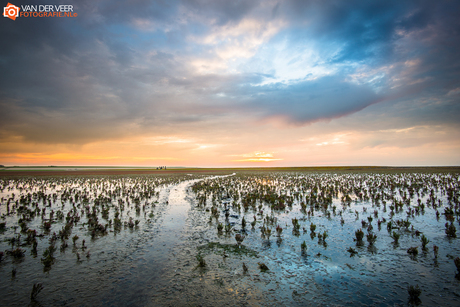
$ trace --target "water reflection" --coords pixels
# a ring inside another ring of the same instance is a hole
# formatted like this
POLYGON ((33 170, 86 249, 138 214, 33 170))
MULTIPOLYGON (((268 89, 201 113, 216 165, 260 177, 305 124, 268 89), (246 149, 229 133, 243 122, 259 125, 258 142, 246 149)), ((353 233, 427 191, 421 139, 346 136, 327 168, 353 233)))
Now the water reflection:
POLYGON ((440 304, 439 293, 444 305, 458 305, 458 283, 453 259, 460 254, 457 238, 446 236, 445 221, 458 222, 459 178, 457 174, 296 173, 273 173, 261 172, 223 177, 186 176, 82 177, 65 177, 50 179, 29 178, 1 181, 0 251, 5 252, 0 267, 0 305, 28 305, 33 284, 42 283, 44 288, 36 297, 36 302, 46 305, 114 305, 221 305, 229 303, 247 305, 277 305, 281 301, 288 305, 322 304, 359 305, 399 305, 408 303, 408 285, 419 284, 422 292, 421 299, 424 304, 440 304), (354 241, 357 229, 363 229, 363 241, 354 241), (418 246, 418 255, 407 254, 408 247, 418 246), (426 249, 422 249, 422 234, 430 239, 426 249), (199 267, 196 255, 202 255, 206 265, 199 267), (237 234, 244 237, 239 247, 235 238, 237 234), (397 243, 391 235, 394 231, 400 235, 397 243), (367 238, 368 234, 376 235, 375 242, 367 238), (261 270, 259 263, 265 264, 269 270, 261 270))

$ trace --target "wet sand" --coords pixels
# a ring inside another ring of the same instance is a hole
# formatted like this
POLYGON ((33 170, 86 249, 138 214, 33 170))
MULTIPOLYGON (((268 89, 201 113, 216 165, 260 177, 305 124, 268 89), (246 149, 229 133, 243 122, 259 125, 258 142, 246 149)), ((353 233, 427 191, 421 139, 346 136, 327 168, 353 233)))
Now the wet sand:
POLYGON ((30 170, 12 167, 0 168, 0 177, 13 177, 24 176, 28 177, 39 176, 87 176, 110 175, 118 176, 129 175, 156 175, 179 174, 200 174, 225 175, 230 174, 236 171, 241 173, 266 172, 360 172, 374 172, 393 173, 420 172, 424 173, 439 172, 460 172, 460 166, 444 166, 422 167, 397 167, 375 166, 335 166, 331 167, 271 167, 249 168, 194 168, 172 169, 161 170, 153 169, 138 169, 134 168, 118 169, 113 169, 109 168, 103 169, 79 168, 69 168, 69 170, 58 170, 51 168, 44 168, 41 170, 30 170))
MULTIPOLYGON (((41 305, 92 306, 195 306, 267 306, 344 305, 357 306, 380 305, 407 305, 409 285, 420 284, 423 305, 459 305, 460 281, 456 279, 453 258, 460 255, 459 238, 447 238, 444 229, 445 217, 436 218, 435 203, 440 212, 458 203, 459 174, 403 173, 322 172, 238 172, 233 176, 207 176, 208 170, 192 171, 158 170, 158 175, 76 176, 44 176, 3 179, 1 214, 5 216, 6 228, 1 234, 0 251, 5 251, 4 261, 0 263, 0 305, 21 306, 28 304, 32 285, 41 282, 45 288, 37 298, 41 305), (56 217, 58 211, 73 214, 75 207, 81 220, 73 226, 72 234, 80 237, 73 248, 71 238, 67 239, 69 246, 64 252, 59 252, 60 239, 56 242, 55 262, 49 271, 45 271, 41 260, 54 232, 59 233, 66 223, 56 217), (38 237, 38 255, 32 256, 30 244, 25 244, 27 233, 20 233, 18 212, 29 213, 21 203, 32 210, 47 209, 44 217, 37 216, 28 222, 28 228, 36 230, 45 237, 38 237), (121 211, 124 225, 118 232, 111 225, 107 234, 92 238, 89 223, 91 208, 95 208, 100 222, 104 224, 121 211), (255 209, 245 207, 255 191, 271 191, 294 203, 280 211, 270 209, 272 202, 258 200, 255 209), (373 231, 378 237, 373 247, 366 243, 359 245, 354 241, 355 231, 363 227, 363 221, 373 225, 373 231), (388 229, 388 222, 408 219, 415 229, 392 228, 401 234, 400 243, 395 245, 388 229), (408 191, 409 184, 415 189, 411 204, 393 212, 392 203, 408 191), (10 240, 21 234, 22 242, 19 246, 26 251, 25 257, 17 260, 6 253, 13 248, 10 240), (427 251, 422 249, 416 230, 421 230, 430 240, 427 251), (51 231, 45 232, 42 224, 49 218, 52 208, 55 213, 51 231), (319 196, 333 192, 332 204, 325 208, 319 196), (246 236, 241 249, 237 248, 235 238, 237 232, 246 236), (413 258, 408 255, 407 247, 419 246, 419 255, 413 258), (407 215, 406 210, 419 208, 417 198, 425 207, 420 213, 407 215), (373 198, 361 199, 351 187, 359 188, 373 198), (216 230, 219 223, 233 226, 229 233, 216 230), (297 217, 302 229, 296 235, 291 222, 297 217), (197 254, 204 256, 206 267, 198 267, 197 254), (140 221, 138 226, 131 228, 126 225, 130 218, 140 221), (262 235, 263 226, 273 230, 269 239, 262 235), (435 258, 432 250, 434 243, 439 247, 439 256, 435 258), (269 271, 261 272, 258 262, 267 264, 269 271), (319 240, 319 235, 326 231, 329 235, 325 241, 319 240), (353 257, 346 250, 352 246, 358 253, 353 257), (201 203, 200 196, 208 189, 205 204, 201 203), (347 192, 353 197, 350 201, 340 200, 347 192), (278 224, 284 229, 280 236, 274 232, 278 224), (303 240, 307 245, 307 252, 300 251, 303 240), (253 228, 249 224, 255 215, 258 219, 253 228), (305 202, 312 216, 300 207, 305 202), (317 224, 316 234, 309 229, 312 224, 317 224), (108 207, 110 215, 105 219, 102 214, 108 207), (385 194, 386 202, 374 198, 385 194), (243 216, 247 224, 246 229, 241 228, 243 216), (82 248, 82 239, 86 239, 87 250, 82 248), (42 191, 50 201, 42 201, 42 191), (217 208, 217 217, 212 215, 212 208, 217 208), (201 188, 193 189, 196 183, 202 183, 201 188), (243 261, 248 269, 247 273, 243 271, 243 261), (6 202, 12 214, 7 214, 6 202), (92 257, 84 257, 88 251, 92 257), (12 277, 12 269, 18 271, 12 277), (313 190, 321 185, 320 191, 313 190)), ((455 223, 458 228, 458 214, 455 223)))

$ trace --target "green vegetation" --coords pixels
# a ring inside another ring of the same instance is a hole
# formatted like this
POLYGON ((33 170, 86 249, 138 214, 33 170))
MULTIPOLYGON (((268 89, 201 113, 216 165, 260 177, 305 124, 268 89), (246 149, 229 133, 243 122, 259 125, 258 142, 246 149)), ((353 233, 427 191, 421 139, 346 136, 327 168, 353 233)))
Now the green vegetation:
POLYGON ((363 233, 362 229, 358 229, 355 233, 355 237, 357 238, 354 240, 358 242, 356 243, 362 243, 362 242, 364 235, 364 231, 363 233))
POLYGON ((201 267, 206 267, 206 263, 203 256, 201 254, 197 254, 196 256, 197 262, 198 260, 198 265, 196 266, 201 267))
POLYGON ((416 247, 410 247, 409 249, 408 247, 407 253, 411 255, 411 256, 415 256, 418 255, 418 248, 416 247))
POLYGON ((377 235, 376 235, 372 233, 368 233, 366 236, 368 242, 370 246, 374 245, 375 242, 377 238, 377 235))
POLYGON ((223 256, 224 254, 228 254, 240 256, 258 257, 258 253, 252 249, 248 248, 243 245, 239 246, 234 244, 225 244, 217 242, 209 242, 208 244, 204 245, 198 247, 198 251, 207 254, 212 253, 223 256))
POLYGON ((259 262, 258 264, 261 271, 261 272, 265 272, 269 270, 269 268, 263 263, 259 262))
POLYGON ((422 291, 421 290, 418 285, 415 286, 411 285, 408 287, 409 301, 412 303, 419 304, 420 302, 419 296, 420 296, 422 291))
POLYGON ((427 239, 425 235, 422 235, 421 239, 422 247, 423 250, 426 250, 426 246, 430 241, 427 239))
MULTIPOLYGON (((455 247, 456 226, 460 216, 458 205, 460 200, 458 174, 426 172, 415 173, 408 170, 401 173, 387 169, 371 172, 342 170, 318 172, 287 172, 275 170, 244 170, 233 176, 212 178, 203 176, 186 189, 196 221, 200 223, 200 242, 194 237, 187 249, 193 248, 191 265, 207 269, 198 271, 202 276, 219 269, 247 273, 249 268, 255 270, 258 259, 260 271, 268 271, 267 260, 272 273, 261 275, 266 279, 277 276, 282 267, 293 264, 308 270, 312 261, 320 260, 314 265, 325 266, 327 261, 336 263, 342 268, 348 258, 359 254, 350 268, 358 267, 360 261, 375 264, 375 259, 406 250, 410 257, 399 258, 404 268, 404 260, 428 268, 445 266, 432 274, 445 270, 446 261, 437 261, 438 253, 444 258, 455 247), (427 232, 432 242, 422 233, 424 223, 430 223, 430 217, 433 223, 427 232), (417 247, 409 247, 418 243, 423 250, 423 258, 413 259, 418 253, 417 247), (433 243, 434 261, 430 261, 426 251, 433 243), (198 246, 202 239, 217 241, 198 246), (370 248, 362 248, 365 234, 370 248), (312 242, 307 246, 309 238, 318 238, 318 245, 312 242), (300 246, 301 254, 292 256, 300 246), (437 229, 439 233, 434 235, 432 229, 437 229), (387 247, 393 241, 393 248, 387 247)), ((153 235, 152 229, 162 230, 168 221, 162 218, 169 191, 178 183, 196 177, 170 173, 163 176, 147 174, 140 176, 72 176, 0 180, 4 195, 1 205, 3 221, 0 225, 1 235, 5 234, 4 253, 0 252, 2 266, 12 263, 19 268, 22 262, 35 262, 46 271, 68 258, 76 271, 94 264, 108 254, 100 244, 111 238, 125 238, 132 233, 142 238, 144 232, 153 235), (61 254, 54 252, 59 245, 61 254)), ((460 260, 449 255, 458 268, 460 260)), ((449 260, 449 271, 454 267, 449 260)))
POLYGON ((394 231, 393 232, 391 235, 392 240, 393 239, 395 244, 398 244, 400 236, 400 234, 394 231))

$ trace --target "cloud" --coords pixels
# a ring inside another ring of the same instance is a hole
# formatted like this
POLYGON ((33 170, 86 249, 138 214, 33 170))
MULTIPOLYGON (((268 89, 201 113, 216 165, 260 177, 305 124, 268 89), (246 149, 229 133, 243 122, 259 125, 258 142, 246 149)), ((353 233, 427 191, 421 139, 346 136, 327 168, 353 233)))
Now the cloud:
POLYGON ((243 158, 239 159, 232 160, 232 162, 267 162, 280 161, 284 159, 279 158, 275 158, 272 153, 269 153, 256 151, 252 153, 239 155, 233 155, 235 156, 239 156, 243 158))
MULTIPOLYGON (((270 141, 270 137, 260 132, 269 127, 303 130, 305 126, 339 122, 352 126, 362 124, 355 130, 369 129, 375 137, 368 144, 392 143, 380 131, 413 127, 458 127, 460 115, 459 93, 460 83, 458 51, 460 47, 460 22, 457 15, 460 5, 457 1, 285 1, 101 1, 75 2, 76 18, 19 18, 15 21, 1 19, 0 34, 5 43, 0 51, 0 140, 19 143, 84 145, 109 140, 114 141, 138 136, 148 138, 157 145, 178 144, 179 140, 192 140, 186 150, 222 149, 215 135, 232 139, 246 129, 251 129, 261 143, 270 141), (360 118, 360 124, 347 122, 347 118, 360 118)), ((339 124, 330 135, 341 135, 339 124)), ((330 139, 317 140, 316 144, 331 143, 330 139)), ((30 4, 25 1, 15 1, 15 5, 30 4)), ((417 140, 422 143, 424 134, 418 134, 417 140)))
POLYGON ((327 76, 314 80, 303 81, 290 85, 277 84, 263 87, 257 94, 250 106, 261 110, 262 114, 267 117, 281 117, 285 122, 296 124, 304 124, 314 122, 320 120, 328 120, 356 112, 374 103, 378 102, 382 98, 377 95, 367 86, 362 86, 340 80, 340 78, 327 76))
POLYGON ((211 19, 215 25, 219 26, 231 23, 237 23, 251 12, 255 7, 259 6, 262 2, 257 0, 249 1, 239 0, 235 1, 217 0, 213 1, 205 0, 192 0, 188 1, 183 1, 183 5, 190 11, 194 13, 195 15, 211 19))

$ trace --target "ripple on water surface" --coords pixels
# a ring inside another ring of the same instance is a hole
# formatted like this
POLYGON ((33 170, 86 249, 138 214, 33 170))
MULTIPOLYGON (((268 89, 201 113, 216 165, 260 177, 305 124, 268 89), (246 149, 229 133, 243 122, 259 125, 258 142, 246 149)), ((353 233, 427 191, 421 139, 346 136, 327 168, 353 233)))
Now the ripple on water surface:
POLYGON ((458 229, 459 174, 429 173, 277 173, 261 172, 228 176, 149 176, 100 178, 68 177, 49 179, 28 178, 2 181, 0 213, 6 228, 1 231, 0 251, 6 252, 0 265, 0 306, 21 306, 29 304, 32 285, 40 282, 45 286, 37 296, 37 302, 43 305, 93 306, 223 305, 303 305, 307 304, 328 305, 407 305, 408 299, 407 286, 418 284, 422 290, 421 299, 423 305, 459 305, 460 282, 455 276, 454 258, 460 256, 460 247, 456 238, 447 238, 445 230, 446 219, 452 219, 458 229), (370 247, 364 236, 364 244, 360 245, 353 240, 358 228, 377 235, 377 241, 370 247), (55 245, 52 264, 47 269, 41 260, 51 245, 55 245), (397 245, 386 227, 391 220, 395 231, 401 235, 397 245), (25 251, 24 258, 15 258, 8 251, 18 247, 25 251), (240 249, 236 244, 235 233, 246 236, 240 249), (418 254, 411 258, 407 252, 408 247, 418 247, 418 254), (421 234, 430 240, 425 251, 421 245, 421 234), (37 237, 28 239, 27 229, 37 230, 37 237), (198 267, 197 255, 201 255, 206 263, 205 267, 198 267), (409 227, 395 226, 398 220, 411 222, 409 227), (65 224, 70 224, 70 234, 66 237, 63 233, 65 224), (297 218, 300 225, 299 232, 294 229, 293 218, 297 218), (450 208, 454 211, 452 218, 442 213, 450 208), (438 257, 434 258, 433 245, 439 246, 438 257), (270 269, 262 273, 258 263, 264 264, 270 269), (217 232, 218 223, 229 228, 217 232), (37 241, 37 253, 33 254, 33 240, 37 241), (49 232, 44 228, 45 222, 51 222, 49 232), (347 250, 351 247, 357 252, 352 256, 347 250), (280 235, 275 232, 278 225, 283 229, 280 235), (316 225, 315 233, 310 230, 311 223, 316 225), (300 245, 305 241, 306 248, 303 252, 300 245), (396 204, 401 204, 401 208, 391 209, 396 204), (60 249, 64 241, 69 247, 60 249), (242 225, 243 216, 246 222, 245 230, 242 225), (437 220, 436 209, 442 215, 437 220))

